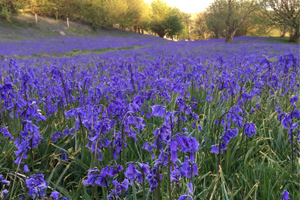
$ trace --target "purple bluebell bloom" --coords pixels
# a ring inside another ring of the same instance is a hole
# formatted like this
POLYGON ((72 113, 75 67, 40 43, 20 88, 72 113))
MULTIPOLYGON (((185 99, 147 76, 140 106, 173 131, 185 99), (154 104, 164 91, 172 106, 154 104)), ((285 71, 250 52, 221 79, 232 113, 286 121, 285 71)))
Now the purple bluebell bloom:
POLYGON ((282 192, 282 198, 279 200, 290 200, 289 196, 289 192, 287 190, 284 190, 283 194, 282 192))
POLYGON ((26 179, 26 184, 29 191, 28 195, 32 197, 34 199, 47 196, 46 195, 45 193, 45 189, 46 189, 48 184, 44 179, 44 175, 42 174, 34 174, 27 178, 26 179))

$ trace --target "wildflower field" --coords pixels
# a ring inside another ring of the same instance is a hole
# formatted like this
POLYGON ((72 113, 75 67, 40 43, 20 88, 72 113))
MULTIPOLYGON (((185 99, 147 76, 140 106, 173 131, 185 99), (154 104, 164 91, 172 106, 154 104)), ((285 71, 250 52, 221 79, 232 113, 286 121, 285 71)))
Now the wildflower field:
POLYGON ((224 43, 224 39, 188 42, 183 41, 173 42, 150 36, 146 37, 120 36, 116 35, 87 38, 72 38, 62 39, 44 38, 34 41, 0 41, 0 48, 0 145, 0 200, 24 199, 123 200, 201 200, 279 200, 300 200, 300 100, 300 45, 283 44, 272 41, 268 38, 250 37, 236 37, 232 43, 224 43))

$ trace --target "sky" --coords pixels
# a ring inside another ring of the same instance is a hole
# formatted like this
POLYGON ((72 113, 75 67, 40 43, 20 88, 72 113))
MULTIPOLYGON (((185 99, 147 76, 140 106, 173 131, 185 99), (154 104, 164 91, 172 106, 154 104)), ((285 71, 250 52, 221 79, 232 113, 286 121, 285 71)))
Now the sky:
MULTIPOLYGON (((214 2, 214 0, 164 0, 168 5, 172 7, 176 7, 180 9, 182 11, 188 13, 198 13, 205 10, 209 5, 209 4, 214 2)), ((154 0, 145 0, 145 2, 150 3, 154 0)))

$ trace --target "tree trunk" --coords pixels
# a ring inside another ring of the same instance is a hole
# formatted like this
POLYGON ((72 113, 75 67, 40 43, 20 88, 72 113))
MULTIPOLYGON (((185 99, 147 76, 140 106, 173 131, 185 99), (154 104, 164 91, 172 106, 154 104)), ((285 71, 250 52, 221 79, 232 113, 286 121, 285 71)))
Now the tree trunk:
POLYGON ((296 43, 300 42, 299 41, 300 34, 299 31, 290 36, 290 42, 296 43))
POLYGON ((252 13, 257 8, 254 8, 254 7, 244 14, 245 15, 241 18, 241 22, 239 22, 239 19, 235 19, 232 23, 232 25, 230 22, 232 13, 231 0, 227 0, 228 4, 228 14, 226 22, 225 20, 226 26, 226 38, 225 42, 230 42, 232 41, 234 36, 236 32, 246 21, 246 19, 250 13, 252 13))
POLYGON ((226 26, 226 38, 225 42, 231 42, 233 38, 232 38, 230 33, 231 31, 230 22, 232 11, 231 4, 231 0, 228 0, 228 14, 226 22, 225 20, 226 26))
POLYGON ((233 36, 232 38, 229 34, 229 36, 227 36, 225 42, 231 42, 233 40, 233 36))
POLYGON ((162 38, 164 38, 165 34, 161 33, 158 33, 158 36, 162 38))
POLYGON ((164 38, 165 34, 166 36, 165 30, 161 30, 163 29, 159 30, 158 29, 157 33, 159 37, 164 38))
POLYGON ((233 38, 237 30, 236 28, 235 30, 231 30, 226 34, 226 38, 225 42, 229 42, 233 41, 233 38))
POLYGON ((192 40, 191 39, 190 34, 190 24, 188 27, 188 41, 192 40))
POLYGON ((11 17, 9 12, 8 11, 5 15, 5 18, 6 22, 10 22, 11 21, 11 17))
POLYGON ((280 37, 285 37, 286 31, 286 27, 285 24, 282 28, 282 33, 280 37))
POLYGON ((291 30, 290 35, 290 42, 297 43, 299 42, 300 33, 300 29, 299 25, 295 25, 297 26, 293 26, 293 30, 291 30))

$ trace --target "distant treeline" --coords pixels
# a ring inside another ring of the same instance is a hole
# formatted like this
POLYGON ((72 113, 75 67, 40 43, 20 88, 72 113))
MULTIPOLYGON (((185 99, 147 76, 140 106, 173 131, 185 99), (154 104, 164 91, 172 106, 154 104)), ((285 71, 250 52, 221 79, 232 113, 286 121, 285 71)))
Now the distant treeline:
POLYGON ((20 10, 31 13, 65 20, 68 18, 72 21, 89 24, 95 29, 100 28, 111 28, 116 26, 122 29, 129 29, 136 32, 143 33, 146 31, 161 37, 167 36, 173 39, 194 39, 198 40, 212 38, 226 38, 226 41, 231 41, 234 36, 254 35, 265 36, 270 35, 272 31, 276 30, 281 31, 282 37, 288 32, 293 43, 299 40, 299 0, 215 0, 204 12, 194 15, 182 12, 177 8, 169 7, 163 0, 155 0, 149 5, 142 0, 0 0, 0 17, 6 21, 10 21, 11 16, 18 13, 20 10))

